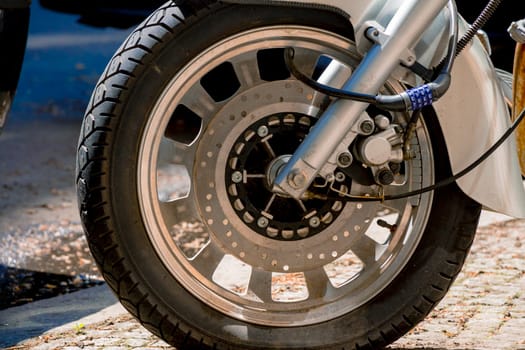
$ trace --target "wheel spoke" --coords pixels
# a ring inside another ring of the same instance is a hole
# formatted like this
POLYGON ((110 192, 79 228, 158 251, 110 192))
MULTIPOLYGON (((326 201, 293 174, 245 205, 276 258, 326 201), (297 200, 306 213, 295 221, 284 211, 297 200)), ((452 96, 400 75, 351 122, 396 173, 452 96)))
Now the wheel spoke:
POLYGON ((174 163, 183 165, 187 169, 191 169, 193 165, 196 149, 195 142, 190 145, 175 141, 172 141, 174 150, 174 160, 173 158, 174 163))
POLYGON ((268 202, 265 207, 264 211, 267 212, 271 211, 270 210, 270 208, 274 201, 277 196, 274 192, 271 197, 268 201, 268 202))
POLYGON ((302 73, 308 75, 306 76, 312 77, 317 64, 318 64, 319 56, 315 54, 313 54, 310 50, 298 48, 294 48, 294 64, 302 73))
POLYGON ((267 271, 260 270, 252 267, 252 270, 248 286, 248 289, 258 297, 262 302, 267 303, 273 303, 271 292, 272 278, 272 273, 267 271))
POLYGON ((271 145, 268 141, 270 140, 267 138, 262 142, 263 146, 267 152, 268 154, 272 159, 276 157, 276 154, 271 145))
POLYGON ((172 201, 168 202, 160 202, 160 207, 164 221, 167 227, 171 228, 176 225, 179 225, 183 223, 193 223, 198 220, 198 215, 196 214, 195 205, 194 201, 188 197, 182 198, 172 201))
POLYGON ((210 242, 198 252, 191 260, 191 265, 203 275, 207 280, 211 281, 214 273, 216 271, 219 264, 222 260, 226 254, 212 241, 208 241, 210 242))
POLYGON ((303 212, 307 212, 308 210, 305 205, 303 201, 304 200, 297 199, 296 201, 299 206, 303 212))
POLYGON ((378 244, 372 239, 365 235, 361 235, 359 240, 358 240, 351 246, 351 250, 361 261, 365 266, 371 266, 375 263, 376 259, 375 260, 376 251, 378 244))
POLYGON ((237 59, 231 62, 233 65, 237 78, 241 85, 241 89, 245 89, 249 87, 253 86, 262 81, 260 78, 259 70, 257 62, 257 58, 256 51, 254 51, 244 55, 237 59))
POLYGON ((184 105, 201 118, 205 121, 212 117, 216 112, 222 104, 215 101, 213 99, 203 87, 199 84, 193 85, 180 103, 184 105))
POLYGON ((335 289, 332 285, 326 272, 323 268, 319 268, 314 270, 304 272, 307 287, 309 295, 309 299, 325 299, 325 301, 333 296, 335 292, 335 289))

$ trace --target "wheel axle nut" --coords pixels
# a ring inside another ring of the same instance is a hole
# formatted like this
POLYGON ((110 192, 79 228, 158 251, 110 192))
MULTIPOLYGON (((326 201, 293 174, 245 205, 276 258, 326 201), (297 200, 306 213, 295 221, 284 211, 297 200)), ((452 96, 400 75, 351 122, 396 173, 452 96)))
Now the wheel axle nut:
POLYGON ((302 171, 298 170, 294 170, 289 174, 288 178, 288 182, 293 188, 298 189, 304 187, 306 183, 306 176, 302 171))

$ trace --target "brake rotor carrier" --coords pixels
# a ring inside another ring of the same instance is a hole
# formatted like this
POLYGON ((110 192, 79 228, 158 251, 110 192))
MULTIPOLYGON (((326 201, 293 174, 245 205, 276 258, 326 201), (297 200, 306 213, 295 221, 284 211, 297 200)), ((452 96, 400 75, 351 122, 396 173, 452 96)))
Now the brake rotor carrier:
MULTIPOLYGON (((331 190, 327 186, 313 185, 306 197, 299 200, 272 192, 271 187, 273 180, 314 124, 319 108, 312 108, 312 95, 296 82, 280 81, 265 84, 235 97, 209 123, 203 134, 196 153, 194 173, 196 198, 203 221, 208 226, 210 235, 224 250, 250 265, 270 271, 281 272, 303 271, 325 265, 343 255, 370 224, 370 219, 375 214, 374 205, 321 198, 331 190)), ((342 192, 350 192, 351 180, 340 173, 334 185, 342 192)))

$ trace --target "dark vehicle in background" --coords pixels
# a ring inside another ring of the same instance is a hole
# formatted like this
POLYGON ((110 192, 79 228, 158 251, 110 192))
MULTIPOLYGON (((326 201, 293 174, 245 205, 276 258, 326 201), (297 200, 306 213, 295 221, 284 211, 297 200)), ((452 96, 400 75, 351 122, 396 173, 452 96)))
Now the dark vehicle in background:
POLYGON ((97 27, 129 28, 137 25, 146 17, 162 4, 166 1, 164 0, 68 0, 40 0, 41 7, 60 12, 80 15, 79 23, 97 27))
POLYGON ((30 0, 0 0, 0 85, 0 132, 5 122, 17 87, 24 55, 28 31, 29 21, 29 12, 30 0))
MULTIPOLYGON (((524 15, 522 8, 517 5, 517 2, 509 0, 503 0, 491 18, 487 22, 483 29, 489 36, 492 52, 491 57, 496 67, 512 72, 513 60, 516 42, 508 34, 507 29, 513 21, 522 19, 524 15)), ((469 0, 456 0, 459 13, 470 23, 474 22, 487 3, 487 0, 479 0, 475 1, 469 0)))
MULTIPOLYGON (((80 15, 79 22, 87 25, 99 27, 129 28, 137 25, 147 16, 166 1, 162 0, 39 0, 42 6, 51 10, 80 15)), ((519 12, 515 1, 503 0, 497 10, 484 28, 489 36, 492 48, 492 58, 495 66, 508 71, 512 71, 513 58, 515 43, 510 37, 506 30, 511 22, 522 18, 524 14, 519 12)), ((486 0, 471 1, 467 0, 456 1, 460 14, 468 21, 472 23, 482 11, 487 2, 486 0)))

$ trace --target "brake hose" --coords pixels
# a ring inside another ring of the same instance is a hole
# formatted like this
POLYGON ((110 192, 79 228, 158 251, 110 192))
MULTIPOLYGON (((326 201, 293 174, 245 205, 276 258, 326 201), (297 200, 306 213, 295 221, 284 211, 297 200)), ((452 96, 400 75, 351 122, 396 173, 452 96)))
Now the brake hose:
MULTIPOLYGON (((373 95, 339 89, 320 83, 300 72, 293 62, 294 54, 294 49, 290 47, 286 48, 284 56, 286 66, 292 75, 298 80, 318 91, 324 94, 332 97, 352 100, 372 104, 382 109, 392 111, 403 111, 418 110, 430 105, 439 98, 444 95, 450 85, 450 74, 457 51, 458 23, 457 9, 454 0, 449 2, 450 13, 450 30, 448 48, 447 54, 443 62, 442 68, 436 79, 432 82, 407 90, 397 95, 373 95)), ((372 27, 365 31, 370 38, 376 29, 372 27)))
MULTIPOLYGON (((373 104, 382 109, 392 111, 414 111, 430 105, 439 98, 447 91, 450 84, 450 74, 454 60, 492 16, 500 4, 502 0, 490 0, 480 14, 459 41, 457 41, 458 33, 457 9, 455 2, 449 0, 450 18, 450 29, 448 49, 447 54, 438 66, 442 68, 436 79, 432 82, 408 90, 398 95, 375 95, 343 90, 322 84, 307 76, 298 70, 293 61, 294 53, 293 48, 286 48, 284 57, 287 68, 294 77, 308 86, 328 96, 373 104)), ((373 32, 375 28, 370 28, 366 32, 373 32)), ((426 71, 432 71, 432 69, 426 71)))
MULTIPOLYGON (((285 53, 285 62, 292 75, 297 79, 315 90, 332 97, 353 100, 373 104, 382 109, 392 111, 404 111, 417 110, 430 105, 442 96, 447 91, 450 84, 450 74, 454 59, 460 53, 492 16, 500 4, 502 0, 490 0, 477 18, 458 42, 457 39, 458 36, 457 9, 454 1, 449 1, 450 17, 450 31, 448 49, 447 55, 438 66, 442 68, 436 79, 432 82, 408 90, 398 95, 373 95, 339 89, 322 84, 305 75, 297 69, 293 62, 294 52, 293 48, 286 48, 285 53)), ((366 32, 373 32, 375 28, 370 28, 366 32)))

